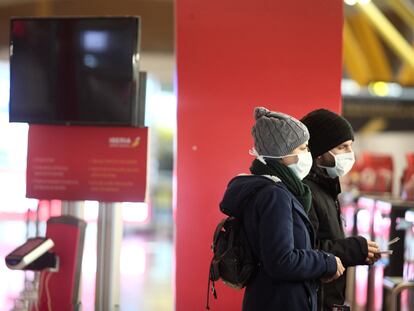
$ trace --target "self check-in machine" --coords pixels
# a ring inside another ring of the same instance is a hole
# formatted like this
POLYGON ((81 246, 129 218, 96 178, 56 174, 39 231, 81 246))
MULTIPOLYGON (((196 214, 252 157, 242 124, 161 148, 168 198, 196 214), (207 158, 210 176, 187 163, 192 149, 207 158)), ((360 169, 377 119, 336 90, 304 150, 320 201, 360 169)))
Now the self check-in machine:
POLYGON ((14 270, 42 270, 48 268, 57 269, 58 258, 54 253, 48 252, 54 245, 54 243, 50 238, 42 237, 29 238, 24 244, 23 244, 11 252, 5 259, 7 267, 14 270))
POLYGON ((8 268, 15 270, 29 270, 40 271, 38 293, 38 297, 34 307, 30 310, 43 311, 49 310, 72 311, 80 310, 81 304, 79 297, 79 290, 82 258, 83 254, 84 240, 86 225, 85 221, 69 215, 52 217, 47 221, 46 236, 30 238, 23 244, 19 246, 6 256, 5 261, 8 268))

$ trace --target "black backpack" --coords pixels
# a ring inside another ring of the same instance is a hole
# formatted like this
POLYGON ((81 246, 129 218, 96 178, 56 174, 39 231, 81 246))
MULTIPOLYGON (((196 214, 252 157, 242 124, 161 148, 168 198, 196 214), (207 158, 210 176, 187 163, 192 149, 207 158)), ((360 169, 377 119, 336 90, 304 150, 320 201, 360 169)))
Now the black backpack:
POLYGON ((215 230, 211 247, 214 254, 210 266, 207 293, 207 298, 206 309, 209 309, 210 282, 212 285, 211 287, 214 298, 217 299, 217 294, 214 282, 220 279, 227 285, 233 288, 240 289, 246 286, 251 279, 255 276, 259 266, 259 262, 255 259, 247 238, 243 225, 242 219, 230 216, 223 219, 217 226, 215 230))

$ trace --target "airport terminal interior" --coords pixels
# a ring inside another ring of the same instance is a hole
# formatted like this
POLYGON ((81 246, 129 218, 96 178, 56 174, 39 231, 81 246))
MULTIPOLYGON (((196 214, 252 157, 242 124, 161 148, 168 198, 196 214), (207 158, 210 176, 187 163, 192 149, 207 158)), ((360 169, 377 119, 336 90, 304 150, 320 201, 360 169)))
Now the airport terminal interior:
MULTIPOLYGON (((79 288, 80 310, 87 311, 95 310, 98 231, 101 202, 94 200, 73 201, 68 204, 67 200, 30 198, 26 196, 27 161, 29 124, 22 122, 9 122, 10 82, 10 53, 11 19, 16 17, 115 16, 125 15, 142 17, 139 58, 139 70, 147 73, 145 97, 145 124, 150 130, 148 135, 147 182, 145 201, 113 203, 121 212, 119 311, 171 311, 175 309, 174 240, 175 230, 174 207, 174 173, 177 125, 177 98, 175 82, 176 72, 174 20, 174 0, 101 1, 59 0, 0 0, 0 259, 0 311, 17 311, 30 310, 38 298, 40 273, 33 271, 20 271, 9 269, 3 260, 11 251, 31 237, 45 236, 48 218, 59 216, 72 209, 86 222, 79 288)), ((357 161, 353 169, 341 182, 343 192, 340 197, 346 235, 361 235, 377 242, 381 248, 392 250, 373 266, 360 266, 348 269, 347 302, 353 311, 414 310, 414 50, 414 0, 343 0, 344 21, 343 34, 342 115, 350 121, 356 133, 354 147, 357 161), (388 247, 388 242, 398 236, 400 241, 388 247)), ((95 67, 93 58, 87 58, 84 63, 91 68, 95 67)), ((200 301, 200 310, 205 306, 200 301)))

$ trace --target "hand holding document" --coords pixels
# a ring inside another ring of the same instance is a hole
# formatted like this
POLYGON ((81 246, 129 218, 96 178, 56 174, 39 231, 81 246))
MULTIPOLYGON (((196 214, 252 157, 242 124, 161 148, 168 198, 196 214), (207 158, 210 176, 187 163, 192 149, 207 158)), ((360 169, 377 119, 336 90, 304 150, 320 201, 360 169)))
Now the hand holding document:
POLYGON ((389 246, 399 241, 400 239, 401 238, 397 237, 388 242, 388 246, 389 246))
POLYGON ((385 254, 392 255, 393 254, 393 250, 382 250, 384 251, 380 251, 375 254, 385 254))
MULTIPOLYGON (((381 251, 380 249, 380 251, 376 253, 381 254, 386 254, 391 255, 393 254, 393 250, 383 250, 381 251)), ((401 238, 397 237, 388 242, 388 246, 389 246, 399 241, 400 239, 401 238)))

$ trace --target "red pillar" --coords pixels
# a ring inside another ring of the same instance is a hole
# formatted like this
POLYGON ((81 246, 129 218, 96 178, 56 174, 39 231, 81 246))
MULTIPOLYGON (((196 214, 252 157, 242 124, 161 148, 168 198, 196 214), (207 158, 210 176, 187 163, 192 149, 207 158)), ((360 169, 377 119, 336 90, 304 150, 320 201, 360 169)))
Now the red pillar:
MULTIPOLYGON (((176 249, 175 294, 177 311, 203 310, 206 295, 209 263, 212 255, 210 246, 215 225, 221 217, 218 206, 228 180, 236 174, 248 171, 251 158, 247 153, 252 144, 250 130, 253 123, 253 108, 259 105, 293 115, 299 118, 312 109, 323 107, 339 112, 341 104, 340 87, 342 64, 341 58, 342 42, 342 0, 186 0, 176 0, 178 126, 176 174, 177 178, 176 207, 176 249)), ((218 285, 218 301, 212 301, 212 310, 241 310, 242 291, 238 291, 218 285)))

